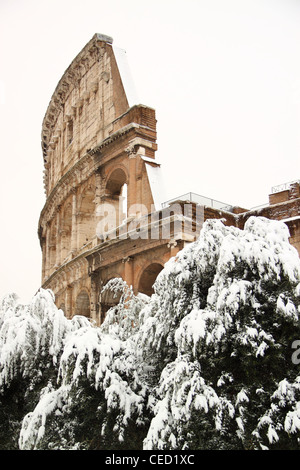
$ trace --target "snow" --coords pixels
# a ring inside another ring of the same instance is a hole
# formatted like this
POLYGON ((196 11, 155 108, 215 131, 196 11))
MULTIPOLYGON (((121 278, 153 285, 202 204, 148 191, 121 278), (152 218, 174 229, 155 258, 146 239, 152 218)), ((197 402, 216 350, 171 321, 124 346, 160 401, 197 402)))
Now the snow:
POLYGON ((68 397, 68 393, 70 389, 69 385, 59 388, 58 390, 50 391, 42 396, 38 404, 32 413, 28 413, 24 418, 19 440, 19 445, 22 450, 31 450, 35 448, 45 435, 45 428, 47 417, 51 415, 55 410, 57 412, 64 404, 65 397, 68 397))
POLYGON ((249 402, 249 399, 247 395, 245 390, 243 388, 237 395, 236 402, 236 406, 243 402, 249 402))
POLYGON ((185 350, 186 345, 193 344, 193 352, 196 356, 196 350, 199 343, 205 336, 206 332, 206 319, 211 316, 203 310, 194 309, 185 317, 184 317, 180 325, 176 331, 175 338, 175 342, 182 352, 185 350))
POLYGON ((287 433, 297 433, 300 429, 300 402, 298 401, 295 406, 295 408, 293 411, 289 411, 286 416, 284 424, 284 428, 287 433))
POLYGON ((162 208, 162 204, 166 199, 165 185, 163 180, 162 169, 158 166, 154 166, 150 163, 145 160, 145 162, 148 178, 150 185, 152 196, 154 201, 154 205, 156 210, 160 210, 162 208))
POLYGON ((128 101, 129 107, 139 104, 139 101, 137 93, 132 77, 128 63, 126 53, 126 51, 114 45, 112 45, 113 50, 121 77, 126 96, 128 101))
POLYGON ((286 222, 288 222, 300 220, 300 216, 295 216, 293 217, 282 219, 281 218, 282 222, 288 223, 286 222))
POLYGON ((29 404, 20 427, 19 444, 20 449, 54 448, 59 441, 63 448, 76 448, 82 444, 75 440, 78 410, 84 415, 85 403, 80 401, 82 396, 99 400, 95 414, 100 424, 90 432, 97 432, 108 442, 114 437, 124 446, 128 445, 128 426, 145 429, 143 449, 188 449, 194 438, 204 445, 212 446, 220 442, 228 446, 227 435, 232 443, 247 446, 250 440, 256 448, 276 447, 284 434, 300 437, 300 378, 291 360, 286 342, 299 333, 300 277, 300 263, 298 254, 288 242, 288 230, 284 224, 257 217, 249 219, 243 230, 225 226, 219 219, 206 221, 197 241, 189 244, 167 263, 157 278, 152 297, 138 296, 120 279, 111 280, 107 287, 120 296, 120 302, 109 311, 101 327, 97 327, 84 317, 77 316, 69 321, 55 305, 53 292, 41 289, 28 305, 22 305, 15 294, 5 297, 0 305, 0 399, 15 381, 26 381, 27 397, 36 390, 35 399, 29 404), (109 427, 109 417, 114 419, 113 427, 109 427), (270 371, 268 377, 259 370, 270 371))
POLYGON ((277 309, 278 313, 282 314, 283 316, 288 317, 297 321, 298 317, 298 314, 295 306, 288 297, 286 300, 284 294, 280 294, 277 300, 277 309))
POLYGON ((270 425, 268 429, 267 435, 270 443, 271 445, 273 442, 277 442, 279 439, 278 435, 276 431, 272 425, 270 425))
POLYGON ((40 289, 39 293, 34 297, 30 306, 26 306, 18 304, 13 299, 5 298, 2 304, 1 315, 0 358, 0 388, 10 383, 19 372, 25 377, 32 375, 32 365, 41 357, 49 356, 51 363, 56 364, 61 351, 64 339, 77 328, 76 321, 67 321, 62 311, 57 309, 53 302, 53 293, 40 289))
MULTIPOLYGON (((295 249, 288 244, 289 232, 284 224, 260 218, 250 218, 243 231, 232 228, 226 228, 218 221, 206 221, 198 241, 181 251, 176 258, 169 261, 157 280, 155 287, 156 295, 162 294, 166 300, 171 290, 175 291, 171 318, 166 307, 166 301, 162 300, 160 305, 156 305, 156 315, 149 317, 145 324, 147 331, 147 344, 162 346, 164 337, 169 338, 169 329, 178 318, 178 325, 175 331, 174 339, 179 355, 191 354, 191 358, 197 358, 208 347, 217 354, 220 344, 224 344, 233 326, 237 326, 236 336, 230 336, 232 344, 241 345, 257 360, 266 356, 270 348, 279 347, 274 338, 254 317, 260 318, 264 311, 264 303, 269 301, 268 294, 263 301, 262 294, 266 283, 271 282, 274 287, 274 294, 280 288, 283 279, 288 279, 291 284, 293 293, 280 292, 274 300, 273 315, 283 317, 297 327, 299 316, 293 295, 299 295, 299 258, 295 249), (208 294, 206 308, 199 308, 199 298, 192 297, 185 315, 180 320, 180 309, 184 305, 183 290, 186 285, 193 285, 194 281, 193 272, 197 271, 199 281, 209 270, 209 266, 215 266, 216 270, 208 294), (242 323, 243 311, 245 316, 242 323)), ((222 431, 225 410, 232 418, 236 413, 237 434, 241 440, 245 436, 245 416, 247 404, 251 402, 248 392, 243 387, 237 395, 234 404, 213 392, 213 401, 209 404, 204 393, 200 392, 203 381, 197 390, 189 391, 188 385, 170 390, 170 377, 165 369, 161 377, 160 395, 161 399, 156 406, 156 412, 165 417, 166 409, 166 395, 170 395, 169 402, 170 409, 168 423, 181 423, 192 415, 192 410, 197 409, 214 415, 216 429, 222 431), (184 396, 188 397, 188 402, 183 400, 184 396)), ((163 448, 162 441, 167 439, 164 434, 166 427, 164 420, 152 421, 147 439, 147 448, 163 448)), ((274 444, 279 440, 278 430, 271 424, 265 432, 269 444, 274 444)), ((234 380, 231 374, 224 373, 218 380, 216 386, 223 387, 226 382, 234 380)), ((176 367, 172 387, 181 382, 182 371, 176 367)), ((259 446, 264 448, 259 431, 257 431, 259 446)), ((231 357, 238 357, 239 352, 231 349, 231 357)), ((270 413, 278 412, 277 408, 271 407, 270 413)), ((261 427, 266 421, 266 417, 260 421, 261 427)), ((298 415, 294 413, 290 418, 295 417, 296 424, 298 415)), ((189 374, 189 386, 193 381, 189 374)), ((263 388, 259 396, 264 396, 263 388)))

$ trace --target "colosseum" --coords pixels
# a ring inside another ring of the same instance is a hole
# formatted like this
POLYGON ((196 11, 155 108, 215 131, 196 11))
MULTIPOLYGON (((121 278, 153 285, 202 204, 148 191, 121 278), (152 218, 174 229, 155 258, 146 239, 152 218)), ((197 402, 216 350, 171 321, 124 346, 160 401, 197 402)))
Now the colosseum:
POLYGON ((102 292, 103 287, 112 278, 121 277, 136 292, 152 295, 154 281, 166 262, 187 244, 193 241, 198 235, 204 220, 211 218, 222 218, 226 224, 242 228, 249 215, 260 215, 273 219, 283 220, 290 229, 290 241, 300 253, 300 188, 298 180, 273 189, 266 206, 251 210, 225 204, 191 192, 167 202, 163 198, 160 163, 154 158, 157 149, 156 114, 154 109, 137 102, 128 71, 125 51, 115 47, 112 38, 96 33, 66 70, 53 93, 42 124, 42 148, 44 163, 44 182, 46 201, 40 216, 38 233, 42 250, 42 286, 54 292, 57 304, 69 318, 77 314, 85 315, 99 324, 103 321, 107 309, 117 301, 109 291, 102 292))

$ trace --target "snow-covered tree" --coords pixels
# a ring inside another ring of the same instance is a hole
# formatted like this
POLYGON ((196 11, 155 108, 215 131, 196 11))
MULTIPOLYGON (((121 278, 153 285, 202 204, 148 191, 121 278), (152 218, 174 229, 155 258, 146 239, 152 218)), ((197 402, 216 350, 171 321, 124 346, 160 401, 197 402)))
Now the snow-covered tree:
POLYGON ((34 410, 25 416, 20 436, 19 442, 21 449, 111 449, 141 448, 142 438, 146 431, 145 425, 147 413, 145 409, 145 387, 139 377, 139 364, 136 363, 135 348, 131 338, 138 321, 138 311, 144 304, 122 280, 117 279, 110 282, 108 288, 122 295, 119 304, 110 310, 104 323, 100 329, 90 324, 83 325, 65 340, 57 373, 57 387, 46 387, 42 392, 40 401, 34 410))
POLYGON ((135 294, 121 279, 112 280, 106 288, 115 291, 121 301, 108 312, 102 327, 96 327, 80 315, 68 321, 56 307, 51 292, 41 289, 29 306, 19 305, 15 295, 5 297, 0 308, 0 431, 3 448, 16 447, 23 449, 217 449, 300 449, 300 377, 298 361, 292 360, 295 344, 300 346, 300 265, 298 253, 289 243, 289 233, 285 224, 253 216, 247 221, 243 230, 225 226, 222 221, 210 220, 205 222, 198 241, 190 244, 167 263, 155 282, 155 293, 150 297, 135 294))
POLYGON ((162 372, 158 389, 158 400, 154 409, 154 415, 145 444, 147 449, 160 448, 227 448, 294 447, 299 445, 298 415, 299 411, 299 371, 292 362, 292 342, 299 337, 300 265, 297 251, 288 244, 288 228, 283 224, 254 216, 248 220, 243 231, 223 226, 220 221, 210 221, 204 227, 198 241, 181 252, 175 260, 171 260, 156 284, 156 292, 161 308, 156 308, 156 314, 146 320, 144 328, 150 348, 163 346, 161 339, 167 336, 170 348, 177 348, 175 360, 167 364, 162 372), (162 296, 167 287, 170 278, 174 302, 168 303, 162 296), (205 281, 210 267, 210 288, 206 288, 205 281), (284 390, 290 390, 289 399, 284 395, 284 390), (286 387, 281 387, 282 380, 287 381, 286 387))
POLYGON ((17 447, 18 433, 24 415, 38 403, 40 391, 45 385, 56 384, 57 376, 57 369, 66 339, 68 335, 81 328, 88 322, 85 317, 78 316, 68 321, 62 311, 55 306, 53 294, 49 291, 42 290, 34 297, 30 305, 20 305, 17 295, 13 294, 5 297, 0 305, 0 422, 1 444, 4 448, 8 446, 13 448, 17 447))

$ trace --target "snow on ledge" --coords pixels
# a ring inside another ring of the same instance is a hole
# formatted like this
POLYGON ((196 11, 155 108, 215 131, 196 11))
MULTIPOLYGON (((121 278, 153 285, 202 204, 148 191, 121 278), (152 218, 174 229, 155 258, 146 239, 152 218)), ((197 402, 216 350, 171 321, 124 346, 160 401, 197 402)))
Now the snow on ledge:
POLYGON ((300 216, 295 216, 293 217, 288 218, 284 219, 281 219, 281 221, 287 223, 285 222, 297 221, 295 220, 300 220, 300 216))
POLYGON ((119 71, 128 102, 129 107, 139 104, 138 96, 135 87, 129 67, 125 50, 118 47, 112 45, 113 50, 116 60, 119 71))

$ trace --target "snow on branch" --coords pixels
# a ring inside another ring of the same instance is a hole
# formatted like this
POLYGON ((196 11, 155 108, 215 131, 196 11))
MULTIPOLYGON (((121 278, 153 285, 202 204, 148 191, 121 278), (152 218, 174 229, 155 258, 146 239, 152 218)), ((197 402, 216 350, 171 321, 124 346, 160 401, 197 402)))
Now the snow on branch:
POLYGON ((0 431, 14 421, 12 432, 0 435, 3 445, 27 449, 220 449, 300 448, 300 374, 292 359, 292 343, 300 339, 299 317, 300 311, 300 263, 298 253, 289 243, 289 234, 286 224, 252 216, 245 224, 244 230, 226 226, 219 220, 208 220, 204 224, 198 240, 188 245, 167 263, 156 279, 153 296, 137 295, 120 279, 110 280, 101 293, 117 300, 107 313, 104 323, 98 328, 85 318, 78 316, 69 321, 56 306, 52 292, 40 289, 29 305, 22 305, 14 294, 3 298, 0 308, 0 431))

